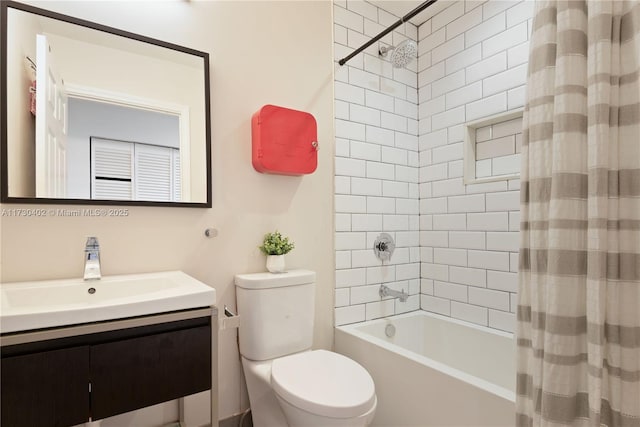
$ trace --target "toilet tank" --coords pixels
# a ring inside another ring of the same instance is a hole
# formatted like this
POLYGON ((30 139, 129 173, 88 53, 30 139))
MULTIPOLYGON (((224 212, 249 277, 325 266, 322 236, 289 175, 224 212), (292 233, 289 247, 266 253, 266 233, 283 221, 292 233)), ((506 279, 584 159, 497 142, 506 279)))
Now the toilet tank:
POLYGON ((311 348, 313 336, 315 297, 315 272, 307 270, 293 270, 280 274, 266 273, 244 274, 235 276, 238 313, 240 317, 239 339, 240 353, 248 359, 257 361, 271 359, 306 350, 311 348))

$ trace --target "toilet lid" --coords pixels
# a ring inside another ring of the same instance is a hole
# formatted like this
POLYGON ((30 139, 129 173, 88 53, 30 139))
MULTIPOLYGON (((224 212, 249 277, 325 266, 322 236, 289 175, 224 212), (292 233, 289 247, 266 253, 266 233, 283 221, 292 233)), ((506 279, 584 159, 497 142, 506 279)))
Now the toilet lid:
POLYGON ((349 418, 363 415, 371 409, 375 402, 375 389, 373 381, 368 372, 358 363, 342 355, 324 350, 316 350, 284 357, 274 360, 272 365, 271 380, 273 389, 279 396, 298 408, 317 415, 338 418, 349 418))

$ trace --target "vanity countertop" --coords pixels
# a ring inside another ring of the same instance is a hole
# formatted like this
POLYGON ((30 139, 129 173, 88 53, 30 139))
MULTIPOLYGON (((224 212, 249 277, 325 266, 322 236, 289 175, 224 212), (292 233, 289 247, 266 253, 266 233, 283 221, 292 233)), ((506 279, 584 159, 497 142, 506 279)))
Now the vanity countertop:
POLYGON ((0 284, 0 334, 112 320, 212 306, 216 305, 216 290, 181 271, 111 276, 106 276, 99 280, 86 281, 81 278, 43 281, 7 283, 0 284))

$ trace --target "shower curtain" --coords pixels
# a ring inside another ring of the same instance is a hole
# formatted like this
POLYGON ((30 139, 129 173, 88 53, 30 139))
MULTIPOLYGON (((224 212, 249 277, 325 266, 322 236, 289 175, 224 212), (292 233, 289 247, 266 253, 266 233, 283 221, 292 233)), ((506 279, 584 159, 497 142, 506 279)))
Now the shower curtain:
POLYGON ((532 32, 524 122, 521 182, 521 237, 517 342, 517 426, 607 426, 640 427, 640 27, 640 1, 582 0, 538 0, 536 4, 532 32))

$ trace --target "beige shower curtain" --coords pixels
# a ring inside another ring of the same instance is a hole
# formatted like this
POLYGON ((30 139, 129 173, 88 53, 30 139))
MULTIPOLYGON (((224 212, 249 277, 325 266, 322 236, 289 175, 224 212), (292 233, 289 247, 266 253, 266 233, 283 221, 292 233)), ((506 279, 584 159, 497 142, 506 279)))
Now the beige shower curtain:
POLYGON ((517 401, 517 426, 609 426, 640 427, 640 29, 640 1, 562 1, 538 0, 533 24, 524 126, 521 183, 521 242, 517 339, 518 349, 517 401))

